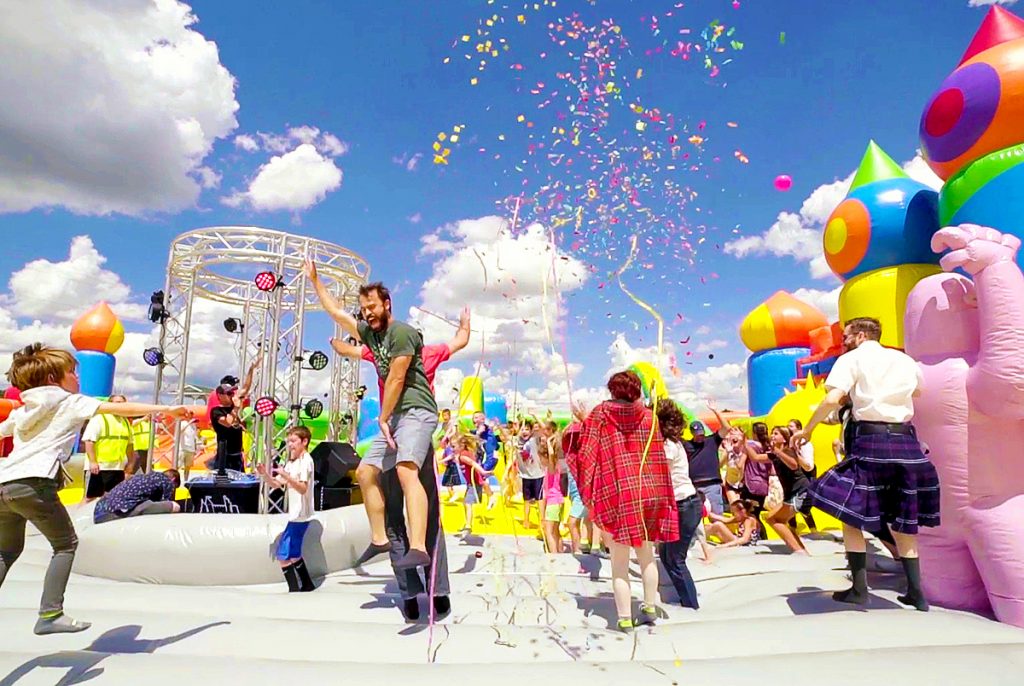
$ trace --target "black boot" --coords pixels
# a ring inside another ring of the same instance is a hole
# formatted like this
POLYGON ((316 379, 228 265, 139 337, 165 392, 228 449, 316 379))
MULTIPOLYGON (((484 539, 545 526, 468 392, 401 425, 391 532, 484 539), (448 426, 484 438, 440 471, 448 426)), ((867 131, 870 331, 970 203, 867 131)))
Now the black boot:
POLYGON ((922 591, 920 577, 920 563, 918 558, 911 558, 903 557, 901 560, 907 580, 908 589, 906 594, 897 596, 897 600, 903 604, 915 607, 919 611, 927 612, 929 609, 929 604, 922 591))
POLYGON ((418 602, 418 598, 415 597, 404 600, 404 614, 407 619, 411 621, 419 620, 420 616, 420 611, 418 602))
POLYGON ((281 569, 287 583, 289 592, 297 592, 301 590, 299 576, 294 564, 289 564, 281 569))
POLYGON ((852 579, 852 587, 846 590, 833 593, 833 599, 838 602, 864 605, 868 603, 868 594, 866 578, 866 563, 867 557, 866 552, 847 552, 846 556, 849 563, 852 579))
POLYGON ((297 574, 300 583, 299 592, 310 592, 316 589, 303 559, 301 558, 292 565, 297 574))
POLYGON ((451 609, 451 604, 449 596, 437 596, 433 597, 433 604, 436 616, 440 617, 449 613, 451 609))

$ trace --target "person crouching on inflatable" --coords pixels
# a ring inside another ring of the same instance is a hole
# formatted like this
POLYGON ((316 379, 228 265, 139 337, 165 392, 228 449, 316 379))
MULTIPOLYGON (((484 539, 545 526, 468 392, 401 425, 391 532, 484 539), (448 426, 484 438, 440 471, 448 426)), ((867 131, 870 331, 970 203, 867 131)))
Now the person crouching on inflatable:
POLYGON ((296 426, 288 430, 286 442, 288 461, 283 467, 275 467, 272 476, 263 465, 257 465, 257 471, 261 478, 273 487, 287 489, 286 502, 290 519, 278 542, 276 554, 290 592, 307 592, 316 590, 302 557, 303 539, 314 513, 313 486, 314 463, 308 451, 311 435, 309 429, 303 426, 296 426))
POLYGON ((45 575, 39 617, 33 631, 38 635, 79 632, 89 628, 90 623, 74 620, 63 613, 64 595, 71 571, 78 540, 72 521, 57 494, 64 481, 63 464, 68 461, 84 425, 100 412, 123 418, 162 413, 181 419, 192 415, 187 407, 123 402, 110 403, 80 394, 76 358, 69 352, 35 343, 15 353, 7 377, 12 385, 22 390, 23 406, 16 409, 0 425, 0 437, 14 436, 12 453, 0 462, 0 585, 24 549, 26 522, 31 521, 37 530, 45 536, 54 551, 45 575))

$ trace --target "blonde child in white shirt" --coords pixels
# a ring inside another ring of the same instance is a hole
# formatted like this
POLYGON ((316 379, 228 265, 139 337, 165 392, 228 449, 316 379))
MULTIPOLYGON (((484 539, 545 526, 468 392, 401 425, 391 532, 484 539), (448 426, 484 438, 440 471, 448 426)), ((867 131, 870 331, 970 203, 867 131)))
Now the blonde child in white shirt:
POLYGON ((15 353, 7 378, 12 385, 20 390, 23 406, 16 409, 0 425, 0 437, 14 436, 14 448, 9 456, 0 461, 0 586, 24 547, 26 523, 30 521, 48 540, 54 550, 45 577, 39 615, 34 631, 37 635, 78 632, 89 628, 90 623, 74 620, 63 613, 64 594, 71 571, 77 540, 73 525, 57 494, 63 482, 63 464, 68 461, 83 426, 96 414, 103 413, 124 417, 163 413, 179 419, 190 416, 189 408, 135 403, 107 403, 80 394, 76 360, 72 353, 35 343, 15 353))

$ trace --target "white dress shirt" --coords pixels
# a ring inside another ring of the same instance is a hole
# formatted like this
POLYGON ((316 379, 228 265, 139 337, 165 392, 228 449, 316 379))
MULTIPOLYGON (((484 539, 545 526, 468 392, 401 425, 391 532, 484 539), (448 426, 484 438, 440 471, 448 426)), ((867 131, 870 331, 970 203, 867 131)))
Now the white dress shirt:
POLYGON ((675 500, 681 501, 697 493, 689 474, 689 461, 685 450, 682 444, 674 441, 666 440, 663 445, 669 466, 675 500))
POLYGON ((840 389, 849 395, 852 403, 853 420, 898 423, 910 422, 914 412, 912 397, 914 393, 923 383, 923 377, 917 363, 903 352, 883 347, 876 341, 869 340, 862 343, 855 349, 840 356, 826 379, 825 387, 840 389))

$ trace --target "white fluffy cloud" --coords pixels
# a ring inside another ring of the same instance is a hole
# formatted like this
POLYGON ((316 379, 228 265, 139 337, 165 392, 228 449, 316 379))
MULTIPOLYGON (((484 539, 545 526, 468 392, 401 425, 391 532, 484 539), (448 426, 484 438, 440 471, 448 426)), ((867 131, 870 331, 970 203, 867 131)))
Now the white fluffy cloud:
POLYGON ((445 340, 453 334, 453 328, 422 310, 454 320, 463 306, 470 306, 473 312, 474 339, 468 350, 479 354, 483 332, 485 356, 512 354, 524 360, 548 343, 548 330, 553 340, 559 340, 564 295, 581 287, 587 277, 586 267, 582 262, 556 248, 554 254, 546 230, 535 223, 516 236, 512 234, 506 221, 502 217, 490 216, 450 224, 422 238, 421 256, 434 259, 432 273, 420 290, 420 309, 411 309, 410 316, 424 329, 427 340, 445 340))
POLYGON ((689 373, 683 365, 678 377, 668 372, 672 360, 677 352, 672 344, 666 344, 663 356, 659 359, 657 347, 635 348, 627 341, 624 335, 619 334, 609 348, 612 365, 609 372, 622 370, 638 362, 647 362, 661 369, 669 395, 694 411, 701 412, 707 399, 716 399, 719 409, 742 410, 747 408, 746 375, 745 365, 738 363, 728 363, 689 373))
POLYGON ((260 146, 255 137, 247 134, 242 134, 234 137, 234 145, 238 148, 247 152, 254 152, 259 150, 260 146))
MULTIPOLYGON (((433 260, 433 271, 420 290, 419 305, 409 308, 409 320, 423 330, 426 342, 438 342, 450 339, 455 328, 439 318, 455 322, 462 307, 471 307, 473 332, 469 346, 456 360, 485 378, 486 390, 508 394, 510 404, 530 405, 549 400, 566 409, 566 372, 573 380, 581 371, 579 364, 564 365, 559 350, 565 318, 565 295, 581 287, 587 278, 586 265, 559 249, 553 249, 547 232, 541 225, 533 224, 514 236, 506 220, 496 215, 449 224, 422 237, 421 258, 433 260), (512 395, 518 385, 520 392, 518 399, 512 395), (502 370, 493 374, 490 368, 502 370)), ((436 385, 442 404, 447 403, 448 383, 456 378, 453 372, 450 379, 436 385)))
POLYGON ((838 310, 839 295, 843 286, 838 286, 831 290, 825 290, 809 288, 799 288, 791 294, 795 297, 800 300, 816 307, 825 314, 830 322, 837 321, 839 317, 838 310))
MULTIPOLYGON (((781 212, 773 225, 761 234, 741 237, 724 245, 725 252, 741 258, 753 255, 770 255, 778 257, 790 257, 800 262, 808 262, 811 277, 817 279, 827 279, 832 277, 832 273, 826 262, 822 246, 822 233, 827 219, 845 197, 856 172, 851 172, 846 178, 821 185, 812 192, 803 202, 798 213, 781 212)), ((942 183, 918 153, 914 158, 904 164, 903 168, 911 178, 937 190, 942 183)))
POLYGON ((234 138, 235 147, 246 152, 266 151, 273 154, 270 160, 261 166, 249 181, 247 190, 234 192, 222 198, 220 202, 231 207, 246 207, 258 211, 283 211, 301 212, 320 202, 330 193, 341 186, 343 174, 334 159, 347 153, 350 146, 333 134, 308 124, 289 128, 284 134, 258 132, 254 135, 242 134, 234 138))
POLYGON ((222 199, 223 204, 233 207, 247 206, 256 211, 270 211, 283 210, 297 212, 308 209, 323 200, 328 193, 340 187, 342 180, 342 171, 331 158, 323 155, 311 143, 302 143, 293 150, 272 158, 258 169, 246 191, 236 192, 222 199))
POLYGON ((104 300, 112 304, 121 318, 138 321, 145 318, 146 306, 130 303, 131 290, 116 273, 104 268, 107 259, 99 253, 89 236, 79 236, 72 239, 67 260, 57 262, 41 259, 30 262, 10 276, 7 295, 0 296, 0 303, 13 316, 63 323, 70 323, 83 313, 83 307, 104 300))
POLYGON ((60 206, 81 214, 138 214, 150 211, 176 211, 195 204, 202 186, 214 178, 201 168, 216 139, 228 136, 236 127, 235 79, 220 62, 217 46, 194 28, 196 20, 188 5, 174 0, 123 0, 49 0, 45 2, 6 2, 0 32, 0 135, 0 212, 24 212, 35 208, 60 206))
POLYGON ((242 134, 235 137, 234 142, 235 146, 247 152, 255 152, 262 149, 267 152, 278 154, 289 152, 302 143, 314 146, 324 157, 337 157, 346 154, 349 150, 349 145, 333 134, 310 125, 301 125, 288 128, 284 134, 258 132, 254 135, 242 134))
POLYGON ((1010 5, 1015 4, 1018 0, 968 0, 968 6, 971 7, 987 6, 992 5, 1010 5))
MULTIPOLYGON (((107 258, 96 249, 90 237, 80 236, 72 239, 68 259, 60 261, 35 260, 9 275, 7 292, 0 295, 0 328, 4 333, 0 340, 0 374, 9 368, 13 352, 36 341, 63 348, 70 348, 70 327, 76 319, 101 300, 106 300, 128 329, 123 345, 116 355, 118 365, 114 389, 136 398, 151 398, 155 382, 155 369, 146 365, 142 358, 143 349, 158 344, 158 329, 145 318, 149 294, 135 294, 107 265, 107 258)), ((226 373, 239 373, 238 340, 225 332, 223 322, 226 318, 241 316, 241 308, 199 299, 194 304, 189 332, 191 343, 187 378, 194 383, 212 385, 226 373)), ((306 372, 303 377, 303 397, 327 390, 327 375, 306 372)))

